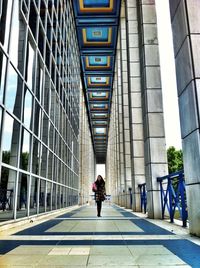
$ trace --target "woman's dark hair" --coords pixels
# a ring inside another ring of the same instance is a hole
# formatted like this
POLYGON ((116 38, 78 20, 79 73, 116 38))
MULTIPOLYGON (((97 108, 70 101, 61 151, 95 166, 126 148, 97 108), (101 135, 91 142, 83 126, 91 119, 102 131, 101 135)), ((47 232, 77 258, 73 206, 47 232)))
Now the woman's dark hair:
POLYGON ((102 176, 100 175, 98 175, 96 181, 95 180, 96 185, 105 184, 105 182, 102 176), (98 181, 98 177, 101 177, 100 181, 99 179, 98 181))

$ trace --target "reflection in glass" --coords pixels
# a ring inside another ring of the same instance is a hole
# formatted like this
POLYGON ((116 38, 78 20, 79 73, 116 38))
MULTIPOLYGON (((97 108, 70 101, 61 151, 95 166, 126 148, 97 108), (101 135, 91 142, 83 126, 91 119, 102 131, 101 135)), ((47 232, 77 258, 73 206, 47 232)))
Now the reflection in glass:
POLYGON ((27 54, 27 61, 26 76, 27 84, 31 90, 33 88, 34 74, 34 50, 29 41, 28 45, 27 54))
POLYGON ((11 116, 6 113, 5 114, 3 130, 2 145, 1 143, 2 149, 2 162, 9 164, 16 167, 17 163, 18 152, 19 140, 20 126, 18 122, 11 117, 11 116))
POLYGON ((53 155, 50 151, 49 153, 48 158, 48 179, 51 180, 52 180, 53 172, 52 167, 53 169, 53 155))
POLYGON ((57 185, 57 209, 61 208, 61 190, 60 187, 61 189, 60 185, 57 185))
POLYGON ((66 201, 67 195, 67 189, 68 188, 64 187, 63 194, 63 207, 67 207, 67 199, 66 201))
POLYGON ((39 102, 41 103, 42 101, 43 85, 43 70, 41 66, 39 56, 38 57, 38 66, 37 70, 36 85, 36 96, 39 102))
POLYGON ((48 142, 49 128, 49 120, 46 114, 44 112, 43 114, 43 126, 42 139, 43 141, 47 146, 48 142))
POLYGON ((46 201, 47 205, 47 211, 50 211, 51 209, 51 195, 52 183, 48 182, 47 183, 47 197, 46 201))
POLYGON ((30 158, 29 160, 30 156, 30 136, 29 132, 25 129, 23 127, 22 134, 22 145, 21 158, 20 167, 24 170, 29 170, 30 166, 29 168, 30 162, 29 164, 30 158))
POLYGON ((2 122, 2 110, 0 106, 0 132, 1 134, 2 122))
POLYGON ((7 83, 6 92, 5 105, 8 110, 13 113, 19 118, 20 118, 21 114, 21 105, 22 87, 22 81, 14 69, 10 64, 9 67, 7 78, 7 83))
POLYGON ((64 200, 64 187, 61 186, 61 193, 60 198, 61 208, 63 208, 64 200))
POLYGON ((41 170, 40 174, 41 176, 46 178, 47 168, 47 148, 43 145, 42 144, 41 157, 41 170))
POLYGON ((45 82, 44 86, 45 84, 44 89, 44 108, 48 115, 49 114, 49 110, 50 104, 49 106, 50 100, 50 96, 51 92, 50 85, 50 79, 47 73, 45 73, 45 82))
POLYGON ((28 190, 28 186, 29 176, 25 175, 27 174, 20 173, 19 176, 18 184, 17 199, 17 218, 21 218, 27 216, 27 204, 28 190))
POLYGON ((0 49, 0 102, 3 102, 3 94, 4 90, 5 78, 6 60, 6 57, 4 55, 1 51, 0 49))
POLYGON ((57 184, 53 183, 52 199, 52 210, 55 210, 56 208, 56 185, 57 184))
POLYGON ((53 123, 50 123, 49 138, 49 146, 52 151, 53 149, 54 135, 54 128, 52 124, 53 123))
POLYGON ((13 1, 14 5, 13 6, 12 21, 11 34, 11 38, 9 43, 10 45, 9 52, 11 59, 12 63, 17 67, 18 63, 18 58, 19 48, 18 50, 19 42, 19 7, 20 1, 13 1))
POLYGON ((40 139, 41 125, 41 110, 40 106, 36 100, 35 101, 35 105, 34 118, 34 122, 33 126, 35 135, 39 137, 40 139))
POLYGON ((34 136, 33 139, 33 143, 32 158, 32 172, 37 175, 39 174, 40 157, 40 143, 34 136))
POLYGON ((57 181, 57 175, 58 171, 57 173, 58 160, 59 161, 57 157, 54 156, 54 160, 53 173, 53 180, 56 181, 57 181))
POLYGON ((30 215, 33 215, 37 213, 37 205, 38 195, 37 197, 38 193, 38 179, 34 177, 32 177, 31 180, 30 196, 30 215))
POLYGON ((6 50, 7 50, 8 44, 9 33, 11 17, 12 3, 12 1, 9 1, 3 0, 3 3, 1 3, 2 7, 2 16, 0 18, 0 42, 2 43, 6 50))
POLYGON ((13 219, 14 213, 13 215, 14 203, 14 198, 15 186, 16 176, 16 172, 4 167, 3 166, 1 170, 0 185, 0 221, 4 221, 8 220, 13 219))
POLYGON ((45 199, 46 193, 46 181, 45 181, 41 179, 40 181, 39 192, 39 213, 45 212, 45 203, 46 197, 45 199))
POLYGON ((33 99, 32 95, 28 89, 26 87, 25 90, 24 104, 23 111, 23 121, 26 127, 30 129, 31 129, 32 115, 32 99, 33 99))

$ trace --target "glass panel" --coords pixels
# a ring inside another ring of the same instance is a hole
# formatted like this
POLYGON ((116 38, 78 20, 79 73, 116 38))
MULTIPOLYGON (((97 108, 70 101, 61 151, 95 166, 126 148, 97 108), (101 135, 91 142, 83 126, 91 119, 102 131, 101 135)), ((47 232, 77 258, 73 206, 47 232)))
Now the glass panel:
POLYGON ((35 72, 34 71, 34 60, 35 62, 34 58, 35 54, 34 50, 32 46, 29 41, 28 45, 27 58, 27 63, 26 76, 27 84, 31 90, 33 88, 34 76, 35 72))
POLYGON ((52 210, 55 210, 56 208, 56 184, 53 184, 53 189, 52 202, 52 210))
POLYGON ((25 89, 24 105, 23 112, 23 121, 26 127, 30 129, 33 129, 31 128, 32 118, 32 103, 33 99, 32 95, 28 89, 26 87, 25 89))
POLYGON ((72 202, 71 203, 72 198, 71 193, 72 190, 68 188, 67 195, 67 206, 71 206, 72 202))
POLYGON ((43 69, 42 69, 39 57, 38 55, 38 68, 37 72, 36 87, 36 96, 40 103, 41 102, 42 102, 43 85, 43 75, 44 77, 43 69))
POLYGON ((57 209, 61 208, 61 198, 60 185, 57 185, 57 209))
POLYGON ((49 139, 49 146, 51 150, 53 150, 53 146, 54 136, 54 127, 51 122, 50 124, 49 139))
POLYGON ((34 1, 31 1, 30 6, 29 22, 29 25, 33 35, 35 38, 36 40, 37 30, 37 14, 34 3, 32 2, 34 1))
POLYGON ((43 141, 47 146, 48 142, 49 128, 49 120, 46 114, 44 112, 43 114, 43 126, 42 139, 43 141))
POLYGON ((42 56, 43 56, 44 52, 44 45, 45 47, 44 42, 44 33, 42 28, 40 24, 39 23, 39 28, 38 43, 38 47, 42 56))
POLYGON ((0 49, 0 102, 3 102, 3 94, 4 90, 5 78, 6 62, 6 58, 0 49))
POLYGON ((53 155, 50 151, 49 153, 48 160, 48 179, 50 180, 54 179, 52 178, 53 174, 53 169, 52 171, 53 165, 53 155))
POLYGON ((30 215, 34 215, 37 214, 37 203, 38 187, 38 178, 32 177, 31 181, 30 196, 30 215))
POLYGON ((39 137, 40 139, 41 134, 40 136, 41 130, 41 120, 42 114, 40 106, 36 100, 35 101, 35 105, 34 118, 34 122, 33 127, 35 135, 39 137))
POLYGON ((13 4, 12 22, 11 32, 10 45, 9 52, 12 63, 17 67, 18 63, 18 59, 19 51, 18 46, 19 48, 19 5, 20 1, 13 1, 14 5, 13 4))
POLYGON ((56 168, 58 168, 57 177, 57 182, 61 183, 61 161, 58 159, 57 163, 58 167, 56 168))
POLYGON ((26 131, 23 127, 22 136, 22 143, 21 160, 20 167, 24 170, 29 170, 30 168, 30 151, 31 153, 30 146, 30 135, 28 131, 26 131))
POLYGON ((5 105, 8 110, 13 113, 19 118, 21 117, 21 107, 22 85, 22 81, 20 77, 19 77, 17 73, 11 65, 9 65, 9 68, 7 78, 7 83, 6 92, 5 105))
POLYGON ((2 145, 2 161, 13 166, 16 166, 17 164, 18 153, 19 139, 20 127, 19 123, 6 113, 5 115, 4 122, 3 132, 2 145))
POLYGON ((50 85, 50 79, 47 73, 45 73, 45 77, 44 92, 44 108, 47 113, 48 114, 49 114, 49 110, 50 96, 51 92, 50 85))
POLYGON ((52 86, 51 95, 51 104, 50 117, 54 124, 55 116, 55 98, 56 98, 54 89, 53 88, 52 86))
POLYGON ((9 33, 11 17, 12 3, 12 1, 3 0, 3 3, 1 3, 2 7, 2 16, 0 18, 0 41, 4 46, 7 51, 8 43, 9 33))
POLYGON ((45 201, 46 197, 45 199, 46 193, 46 181, 42 180, 40 180, 40 185, 39 200, 39 213, 45 212, 45 201))
POLYGON ((64 187, 61 187, 61 194, 60 198, 61 208, 63 208, 64 200, 64 187))
POLYGON ((59 161, 57 157, 55 155, 54 157, 54 162, 53 175, 53 180, 56 181, 57 181, 58 177, 57 179, 57 172, 58 174, 57 170, 58 166, 58 161, 59 161))
POLYGON ((46 178, 47 168, 47 149, 46 147, 42 145, 41 158, 41 170, 40 174, 41 176, 46 178))
POLYGON ((41 145, 39 141, 34 137, 33 138, 33 144, 32 157, 33 155, 32 160, 32 171, 33 173, 38 175, 39 173, 40 157, 40 145, 41 145))
POLYGON ((29 176, 25 175, 27 174, 20 173, 19 176, 18 186, 17 201, 17 218, 21 218, 27 216, 27 204, 28 190, 29 176))
POLYGON ((48 182, 47 183, 47 209, 45 210, 50 211, 51 209, 51 195, 52 183, 48 182))
POLYGON ((63 193, 63 207, 67 207, 67 198, 66 200, 67 196, 67 189, 65 186, 63 193))
POLYGON ((16 172, 4 167, 3 166, 1 170, 0 183, 0 221, 6 221, 12 219, 13 219, 14 200, 14 196, 16 177, 16 172))
MULTIPOLYGON (((0 106, 0 132, 1 134, 2 124, 2 110, 0 106)), ((1 144, 1 138, 0 140, 0 146, 1 144)))

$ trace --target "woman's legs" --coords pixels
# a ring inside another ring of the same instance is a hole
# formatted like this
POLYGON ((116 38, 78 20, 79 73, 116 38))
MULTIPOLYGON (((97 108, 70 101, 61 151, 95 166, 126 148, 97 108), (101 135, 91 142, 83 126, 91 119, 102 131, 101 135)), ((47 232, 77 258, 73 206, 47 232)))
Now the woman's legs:
POLYGON ((101 215, 100 216, 101 213, 102 201, 96 201, 97 205, 97 216, 100 217, 101 215))

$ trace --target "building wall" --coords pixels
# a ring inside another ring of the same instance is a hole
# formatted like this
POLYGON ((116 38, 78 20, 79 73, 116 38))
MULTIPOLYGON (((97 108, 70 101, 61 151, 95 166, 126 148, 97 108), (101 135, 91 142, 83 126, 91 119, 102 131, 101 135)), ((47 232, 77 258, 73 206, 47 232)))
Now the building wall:
POLYGON ((0 161, 0 169, 1 173, 0 184, 0 220, 14 219, 45 212, 73 205, 78 204, 79 184, 79 119, 80 97, 80 76, 79 55, 71 1, 52 1, 40 0, 22 1, 2 0, 1 4, 0 21, 0 161))

